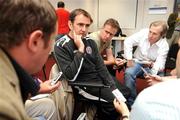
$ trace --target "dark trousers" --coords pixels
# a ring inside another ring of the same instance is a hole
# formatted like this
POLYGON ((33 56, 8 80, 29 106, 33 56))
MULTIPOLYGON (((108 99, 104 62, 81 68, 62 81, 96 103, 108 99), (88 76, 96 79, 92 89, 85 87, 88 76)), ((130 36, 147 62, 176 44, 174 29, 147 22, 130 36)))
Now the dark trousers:
POLYGON ((126 99, 128 99, 129 98, 131 93, 129 88, 120 82, 116 79, 116 71, 117 70, 113 69, 113 65, 110 65, 106 66, 114 81, 117 88, 119 89, 126 99))

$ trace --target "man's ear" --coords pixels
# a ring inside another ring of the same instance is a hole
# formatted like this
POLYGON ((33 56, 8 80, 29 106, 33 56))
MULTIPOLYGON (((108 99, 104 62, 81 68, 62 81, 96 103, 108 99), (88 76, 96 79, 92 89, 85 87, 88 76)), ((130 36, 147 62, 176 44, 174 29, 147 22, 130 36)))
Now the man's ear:
POLYGON ((37 50, 41 47, 39 46, 44 46, 43 37, 42 39, 43 35, 43 32, 41 30, 37 30, 33 32, 32 32, 29 37, 27 45, 28 45, 29 50, 31 50, 33 52, 39 51, 37 50))

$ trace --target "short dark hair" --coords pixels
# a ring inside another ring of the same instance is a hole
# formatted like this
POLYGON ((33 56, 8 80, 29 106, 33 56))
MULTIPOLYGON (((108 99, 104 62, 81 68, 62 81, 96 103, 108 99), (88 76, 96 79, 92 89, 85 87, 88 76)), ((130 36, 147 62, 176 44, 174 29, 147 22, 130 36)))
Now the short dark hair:
POLYGON ((103 26, 108 25, 109 25, 118 30, 120 27, 120 26, 117 20, 113 19, 114 18, 110 18, 106 20, 103 26))
POLYGON ((65 3, 62 1, 60 1, 57 3, 57 7, 60 8, 64 8, 65 7, 65 3))
POLYGON ((26 38, 28 38, 31 33, 36 30, 41 30, 43 33, 43 39, 45 42, 45 46, 47 46, 49 40, 52 33, 55 32, 56 28, 56 23, 57 19, 55 10, 51 4, 48 0, 0 0, 0 47, 6 49, 8 49, 14 46, 20 45, 26 38))
POLYGON ((80 8, 77 9, 74 9, 70 14, 69 19, 73 24, 74 21, 76 16, 81 14, 85 16, 90 19, 91 24, 93 21, 93 20, 90 14, 86 11, 80 8))

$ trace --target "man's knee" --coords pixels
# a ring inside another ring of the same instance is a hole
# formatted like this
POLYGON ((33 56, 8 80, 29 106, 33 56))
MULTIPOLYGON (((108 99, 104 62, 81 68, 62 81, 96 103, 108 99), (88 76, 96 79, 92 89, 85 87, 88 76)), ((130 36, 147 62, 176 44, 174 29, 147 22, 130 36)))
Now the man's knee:
POLYGON ((57 117, 57 113, 55 105, 52 99, 48 98, 40 98, 42 99, 33 100, 35 101, 29 100, 27 100, 25 104, 25 108, 27 113, 31 118, 35 118, 39 116, 42 116, 46 118, 46 119, 50 119, 53 118, 53 119, 57 117))

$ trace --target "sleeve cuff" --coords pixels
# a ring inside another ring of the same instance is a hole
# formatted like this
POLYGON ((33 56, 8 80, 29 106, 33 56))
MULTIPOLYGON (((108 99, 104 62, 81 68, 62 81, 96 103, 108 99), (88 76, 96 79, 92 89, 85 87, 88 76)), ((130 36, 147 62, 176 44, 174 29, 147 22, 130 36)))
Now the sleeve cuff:
POLYGON ((84 55, 85 54, 79 51, 76 52, 76 53, 79 57, 83 57, 84 55))

